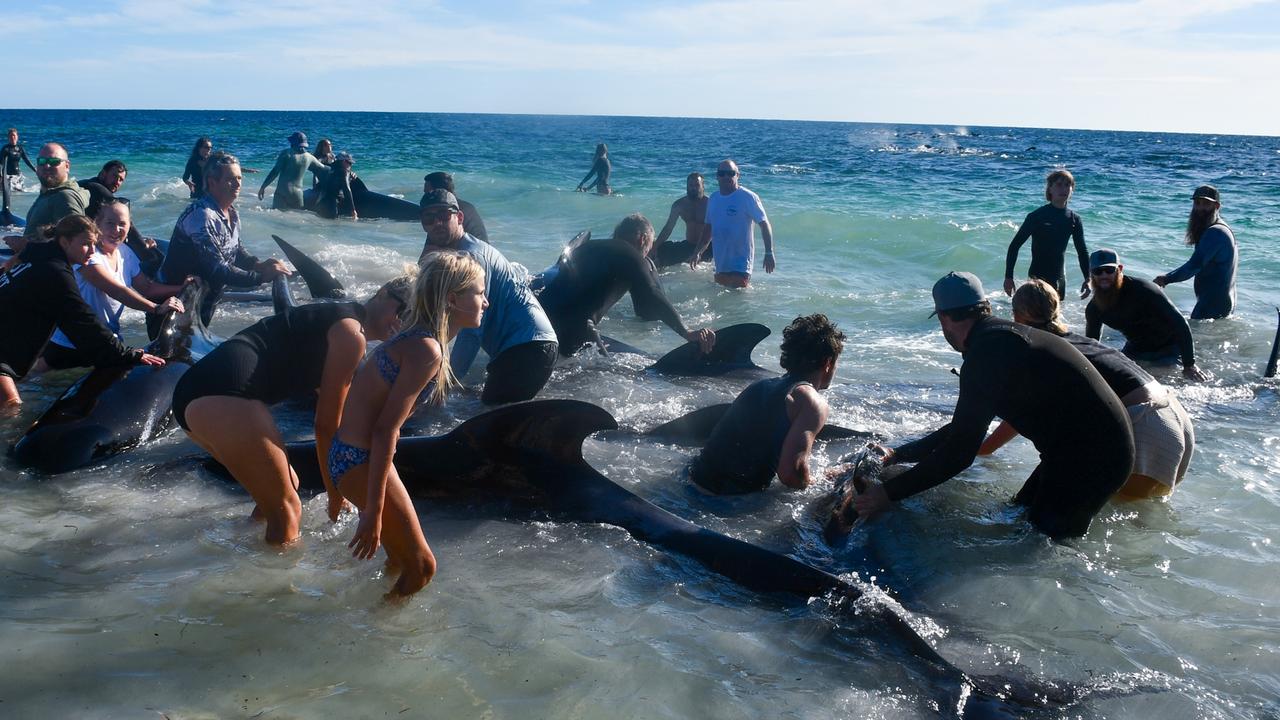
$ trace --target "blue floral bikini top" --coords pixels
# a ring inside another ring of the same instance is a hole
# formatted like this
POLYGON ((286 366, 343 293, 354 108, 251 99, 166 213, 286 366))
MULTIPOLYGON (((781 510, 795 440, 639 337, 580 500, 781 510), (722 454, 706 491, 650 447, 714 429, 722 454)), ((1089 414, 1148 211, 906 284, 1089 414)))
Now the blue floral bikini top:
MULTIPOLYGON (((413 337, 424 337, 433 338, 434 334, 428 329, 420 325, 415 325, 414 327, 401 332, 378 346, 373 352, 370 359, 374 362, 380 375, 389 386, 394 385, 401 368, 389 354, 387 350, 403 340, 413 337)), ((427 389, 431 387, 429 382, 427 389)))

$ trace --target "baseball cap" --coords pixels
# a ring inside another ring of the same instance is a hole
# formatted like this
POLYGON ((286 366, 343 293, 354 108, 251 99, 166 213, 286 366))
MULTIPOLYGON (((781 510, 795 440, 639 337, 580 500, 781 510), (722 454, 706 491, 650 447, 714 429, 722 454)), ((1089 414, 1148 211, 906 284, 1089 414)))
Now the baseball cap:
POLYGON ((447 207, 452 210, 460 210, 456 197, 450 192, 443 189, 434 189, 424 194, 421 199, 419 205, 421 210, 425 210, 437 207, 447 207))
POLYGON ((1220 204, 1220 197, 1218 189, 1211 185, 1202 185, 1196 189, 1193 193, 1192 199, 1207 199, 1220 204))
POLYGON ((298 131, 292 134, 288 137, 288 141, 292 144, 304 147, 308 146, 308 139, 305 133, 298 131))
POLYGON ((1092 270, 1100 267, 1113 266, 1119 266, 1118 254, 1113 249, 1100 249, 1095 251, 1090 255, 1089 262, 1089 268, 1092 270))
POLYGON ((932 290, 936 310, 929 317, 935 316, 938 312, 974 306, 986 299, 980 280, 972 273, 952 271, 937 281, 932 290))
POLYGON ((347 151, 343 151, 336 154, 335 159, 336 161, 340 161, 345 160, 349 162, 354 163, 355 161, 354 157, 347 151))

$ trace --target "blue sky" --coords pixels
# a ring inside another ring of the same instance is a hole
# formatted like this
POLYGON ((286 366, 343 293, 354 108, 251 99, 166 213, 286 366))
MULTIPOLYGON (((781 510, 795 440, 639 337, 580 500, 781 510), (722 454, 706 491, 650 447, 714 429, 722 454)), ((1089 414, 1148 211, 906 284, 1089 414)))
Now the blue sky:
POLYGON ((592 0, 436 1, 110 0, 79 2, 0 0, 6 20, 7 107, 343 110, 534 113, 776 118, 931 124, 997 125, 1280 135, 1280 0, 1118 0, 1090 2, 787 0, 596 2, 592 0))

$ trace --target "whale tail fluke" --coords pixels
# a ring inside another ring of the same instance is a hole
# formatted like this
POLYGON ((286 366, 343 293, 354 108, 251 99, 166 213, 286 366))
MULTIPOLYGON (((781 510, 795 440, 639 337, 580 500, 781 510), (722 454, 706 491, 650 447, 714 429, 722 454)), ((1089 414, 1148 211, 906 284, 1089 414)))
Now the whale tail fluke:
POLYGON ((759 369, 752 360, 751 355, 756 345, 771 334, 766 326, 756 323, 744 323, 716 330, 716 344, 710 353, 702 354, 697 343, 689 342, 669 352, 648 369, 660 374, 681 375, 713 376, 740 369, 759 369))
POLYGON ((271 236, 303 278, 312 297, 318 299, 341 299, 347 296, 341 283, 337 280, 317 262, 301 251, 275 234, 271 236))

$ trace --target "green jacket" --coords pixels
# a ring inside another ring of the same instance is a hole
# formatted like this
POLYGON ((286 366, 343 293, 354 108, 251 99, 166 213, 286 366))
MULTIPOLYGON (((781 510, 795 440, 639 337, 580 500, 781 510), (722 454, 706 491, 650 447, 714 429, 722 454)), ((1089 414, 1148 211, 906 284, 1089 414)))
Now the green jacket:
POLYGON ((38 233, 41 227, 55 223, 70 215, 85 215, 91 194, 72 179, 64 184, 43 190, 27 212, 25 235, 28 239, 41 240, 38 233))

